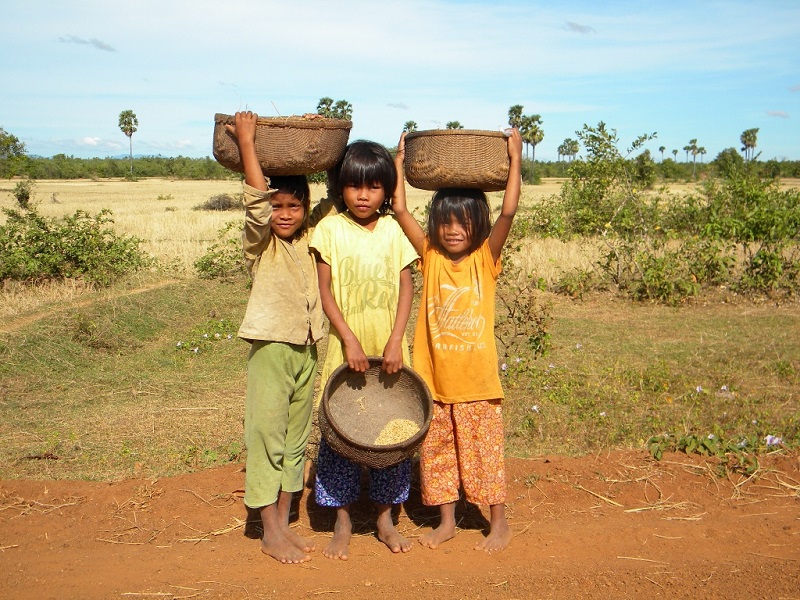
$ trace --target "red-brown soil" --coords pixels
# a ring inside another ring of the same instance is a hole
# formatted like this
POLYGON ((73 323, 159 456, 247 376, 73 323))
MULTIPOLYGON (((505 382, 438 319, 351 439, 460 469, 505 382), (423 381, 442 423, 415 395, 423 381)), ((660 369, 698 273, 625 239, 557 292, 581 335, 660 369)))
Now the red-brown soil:
MULTIPOLYGON (((239 464, 156 481, 132 480, 113 483, 13 480, 0 482, 0 598, 232 598, 325 598, 355 600, 378 598, 446 599, 609 598, 800 598, 800 456, 777 453, 762 458, 761 469, 753 479, 737 475, 718 477, 714 460, 680 454, 669 455, 656 464, 641 452, 617 452, 581 458, 509 459, 507 513, 515 535, 508 550, 492 555, 472 549, 481 536, 487 513, 474 507, 458 507, 462 519, 457 537, 435 551, 416 544, 409 554, 393 555, 374 537, 372 509, 365 502, 353 512, 359 526, 348 562, 325 559, 319 550, 331 536, 331 514, 314 506, 305 489, 293 525, 302 535, 315 537, 318 548, 310 563, 285 566, 262 554, 254 525, 249 523, 242 498, 244 475, 239 464)), ((435 521, 435 512, 419 505, 417 492, 398 515, 400 531, 414 538, 435 521)))

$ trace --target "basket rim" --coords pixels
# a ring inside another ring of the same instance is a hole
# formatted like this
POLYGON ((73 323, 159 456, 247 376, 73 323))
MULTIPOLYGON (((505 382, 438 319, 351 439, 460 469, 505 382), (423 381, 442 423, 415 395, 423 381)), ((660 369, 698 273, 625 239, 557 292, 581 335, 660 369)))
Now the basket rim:
MULTIPOLYGON (((333 371, 326 382, 320 407, 324 412, 325 418, 338 436, 357 449, 367 451, 385 453, 383 452, 401 451, 409 447, 415 446, 427 433, 433 414, 433 400, 429 388, 422 378, 412 369, 404 364, 402 370, 419 384, 428 402, 429 409, 419 431, 402 442, 390 445, 381 445, 369 444, 357 441, 343 434, 340 427, 332 416, 329 409, 330 389, 330 383, 338 377, 342 371, 349 369, 349 365, 346 361, 333 371)), ((382 364, 384 357, 372 356, 367 356, 371 368, 382 364)))
MULTIPOLYGON (((293 116, 263 117, 259 116, 256 121, 257 126, 302 128, 309 129, 352 129, 352 121, 348 120, 331 118, 320 116, 320 118, 310 119, 294 115, 293 116)), ((215 113, 215 124, 233 124, 235 116, 223 113, 215 113)))
POLYGON ((488 130, 462 129, 433 129, 429 130, 421 130, 409 133, 406 136, 405 140, 414 139, 418 137, 439 136, 451 136, 464 135, 486 137, 507 138, 506 134, 502 131, 488 130))

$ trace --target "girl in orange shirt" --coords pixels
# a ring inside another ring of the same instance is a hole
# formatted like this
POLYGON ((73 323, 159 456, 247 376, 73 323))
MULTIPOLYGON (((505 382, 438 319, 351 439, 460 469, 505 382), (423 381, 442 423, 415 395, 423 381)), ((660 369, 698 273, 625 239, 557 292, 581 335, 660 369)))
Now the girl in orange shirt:
POLYGON ((399 181, 393 202, 395 216, 409 240, 422 258, 423 288, 415 334, 413 366, 430 388, 435 401, 432 421, 421 451, 421 479, 423 504, 440 507, 441 523, 420 538, 420 544, 433 549, 456 535, 455 507, 461 485, 469 502, 490 506, 490 532, 476 547, 489 552, 502 550, 510 543, 511 533, 505 514, 504 432, 501 405, 503 394, 498 372, 494 328, 495 288, 501 270, 500 257, 517 209, 521 187, 521 159, 522 139, 515 128, 508 136, 509 173, 500 215, 491 226, 489 205, 483 191, 470 189, 442 189, 433 194, 426 233, 406 207, 403 165, 406 135, 401 136, 395 161, 399 181))

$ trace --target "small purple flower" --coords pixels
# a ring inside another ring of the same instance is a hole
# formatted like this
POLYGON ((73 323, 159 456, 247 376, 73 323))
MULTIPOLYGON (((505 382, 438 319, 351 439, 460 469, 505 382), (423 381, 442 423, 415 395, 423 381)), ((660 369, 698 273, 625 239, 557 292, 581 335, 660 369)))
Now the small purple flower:
POLYGON ((696 392, 698 393, 702 393, 703 391, 703 390, 702 386, 698 385, 696 388, 696 392))
POLYGON ((501 366, 501 370, 504 371, 506 371, 508 367, 506 363, 503 363, 501 366))
POLYGON ((723 385, 720 389, 722 390, 720 391, 728 391, 728 387, 727 385, 723 385))
POLYGON ((196 354, 199 353, 200 350, 199 347, 196 347, 192 349, 192 352, 196 354))
POLYGON ((608 416, 606 415, 608 414, 604 411, 603 411, 599 413, 599 416, 604 417, 608 416))
POLYGON ((576 349, 579 350, 583 348, 581 347, 583 347, 581 343, 577 343, 575 346, 576 349))
POLYGON ((765 442, 768 447, 777 446, 782 444, 783 442, 781 438, 776 436, 770 435, 765 436, 765 442))
POLYGON ((531 407, 531 411, 538 414, 540 411, 539 407, 538 405, 534 405, 532 406, 531 407))

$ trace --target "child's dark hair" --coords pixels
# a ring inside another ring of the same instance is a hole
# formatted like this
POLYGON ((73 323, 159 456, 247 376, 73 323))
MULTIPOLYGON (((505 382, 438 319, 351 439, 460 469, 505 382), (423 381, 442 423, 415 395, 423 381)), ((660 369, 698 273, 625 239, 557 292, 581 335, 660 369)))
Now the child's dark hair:
POLYGON ((342 198, 343 191, 346 186, 380 183, 384 187, 385 199, 378 212, 384 214, 391 209, 391 200, 395 192, 397 181, 397 176, 393 160, 386 148, 379 143, 363 140, 357 140, 348 145, 342 158, 334 170, 335 188, 338 192, 337 207, 341 212, 345 211, 346 207, 342 198))
POLYGON ((440 252, 446 253, 439 240, 437 231, 440 225, 449 222, 452 214, 469 232, 470 236, 469 254, 478 249, 489 236, 491 229, 491 225, 489 205, 485 193, 477 189, 455 188, 443 188, 435 192, 431 204, 428 218, 427 235, 430 244, 440 252))
POLYGON ((298 232, 299 235, 306 231, 308 227, 310 212, 310 190, 307 178, 303 175, 293 175, 289 176, 269 176, 269 188, 276 191, 289 194, 301 201, 304 211, 304 217, 303 224, 298 232))

